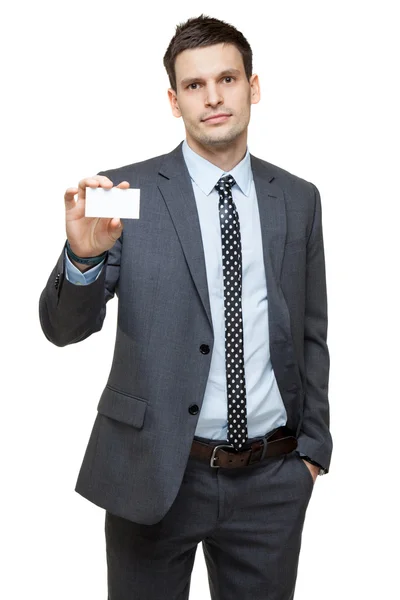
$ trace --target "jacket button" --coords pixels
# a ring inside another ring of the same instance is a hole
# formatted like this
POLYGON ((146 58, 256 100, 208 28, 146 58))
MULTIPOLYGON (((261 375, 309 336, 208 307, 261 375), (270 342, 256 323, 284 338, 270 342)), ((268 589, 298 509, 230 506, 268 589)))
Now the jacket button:
POLYGON ((197 404, 193 404, 189 406, 189 413, 193 415, 197 414, 199 412, 199 408, 197 404))
POLYGON ((200 352, 203 354, 208 354, 210 352, 210 348, 209 345, 205 344, 202 344, 200 347, 200 352))

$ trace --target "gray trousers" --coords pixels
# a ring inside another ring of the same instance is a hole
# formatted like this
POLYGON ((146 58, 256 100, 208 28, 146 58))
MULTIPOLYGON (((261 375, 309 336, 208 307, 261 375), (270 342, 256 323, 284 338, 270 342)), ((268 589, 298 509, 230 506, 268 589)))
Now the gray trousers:
MULTIPOLYGON (((212 600, 292 600, 294 595, 302 533, 306 510, 313 490, 313 479, 307 467, 296 453, 266 459, 262 462, 244 468, 226 469, 213 469, 206 463, 192 457, 189 458, 181 486, 174 503, 161 521, 152 525, 137 524, 106 511, 105 526, 108 584, 108 600, 188 600, 192 570, 198 543, 202 542, 212 600)), ((225 441, 212 440, 217 444, 225 441)))

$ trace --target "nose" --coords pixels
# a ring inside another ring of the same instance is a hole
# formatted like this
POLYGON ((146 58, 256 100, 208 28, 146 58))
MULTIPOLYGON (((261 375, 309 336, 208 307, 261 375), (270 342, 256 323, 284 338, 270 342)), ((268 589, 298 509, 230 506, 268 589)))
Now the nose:
POLYGON ((223 98, 221 94, 216 85, 209 85, 207 88, 207 92, 205 100, 205 105, 214 107, 219 105, 223 103, 223 98))

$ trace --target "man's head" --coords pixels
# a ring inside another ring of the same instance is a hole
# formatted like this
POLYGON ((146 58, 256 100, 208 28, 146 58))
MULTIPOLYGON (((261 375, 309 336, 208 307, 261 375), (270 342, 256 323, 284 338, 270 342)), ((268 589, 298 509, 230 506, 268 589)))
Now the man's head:
POLYGON ((168 94, 174 116, 183 118, 188 141, 192 141, 193 145, 210 146, 223 148, 240 139, 247 140, 247 129, 250 118, 250 105, 258 102, 260 98, 258 75, 252 75, 252 52, 250 46, 244 36, 232 26, 219 20, 202 15, 177 26, 175 35, 172 39, 164 57, 164 65, 167 71, 171 85, 168 94), (228 115, 219 119, 207 119, 218 114, 228 115))

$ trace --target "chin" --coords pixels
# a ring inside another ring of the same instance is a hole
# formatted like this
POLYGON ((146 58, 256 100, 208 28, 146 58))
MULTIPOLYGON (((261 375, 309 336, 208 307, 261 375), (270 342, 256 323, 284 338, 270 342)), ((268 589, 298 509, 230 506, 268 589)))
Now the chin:
POLYGON ((211 135, 202 135, 199 140, 205 144, 210 145, 218 146, 219 145, 225 145, 229 143, 234 142, 242 133, 242 131, 238 131, 232 130, 224 133, 220 132, 216 132, 211 135))
POLYGON ((207 131, 200 126, 200 128, 197 123, 193 123, 191 127, 186 123, 185 124, 186 134, 196 143, 203 146, 216 147, 223 147, 236 141, 241 136, 242 136, 246 129, 246 123, 238 123, 230 124, 230 127, 216 127, 207 131))

